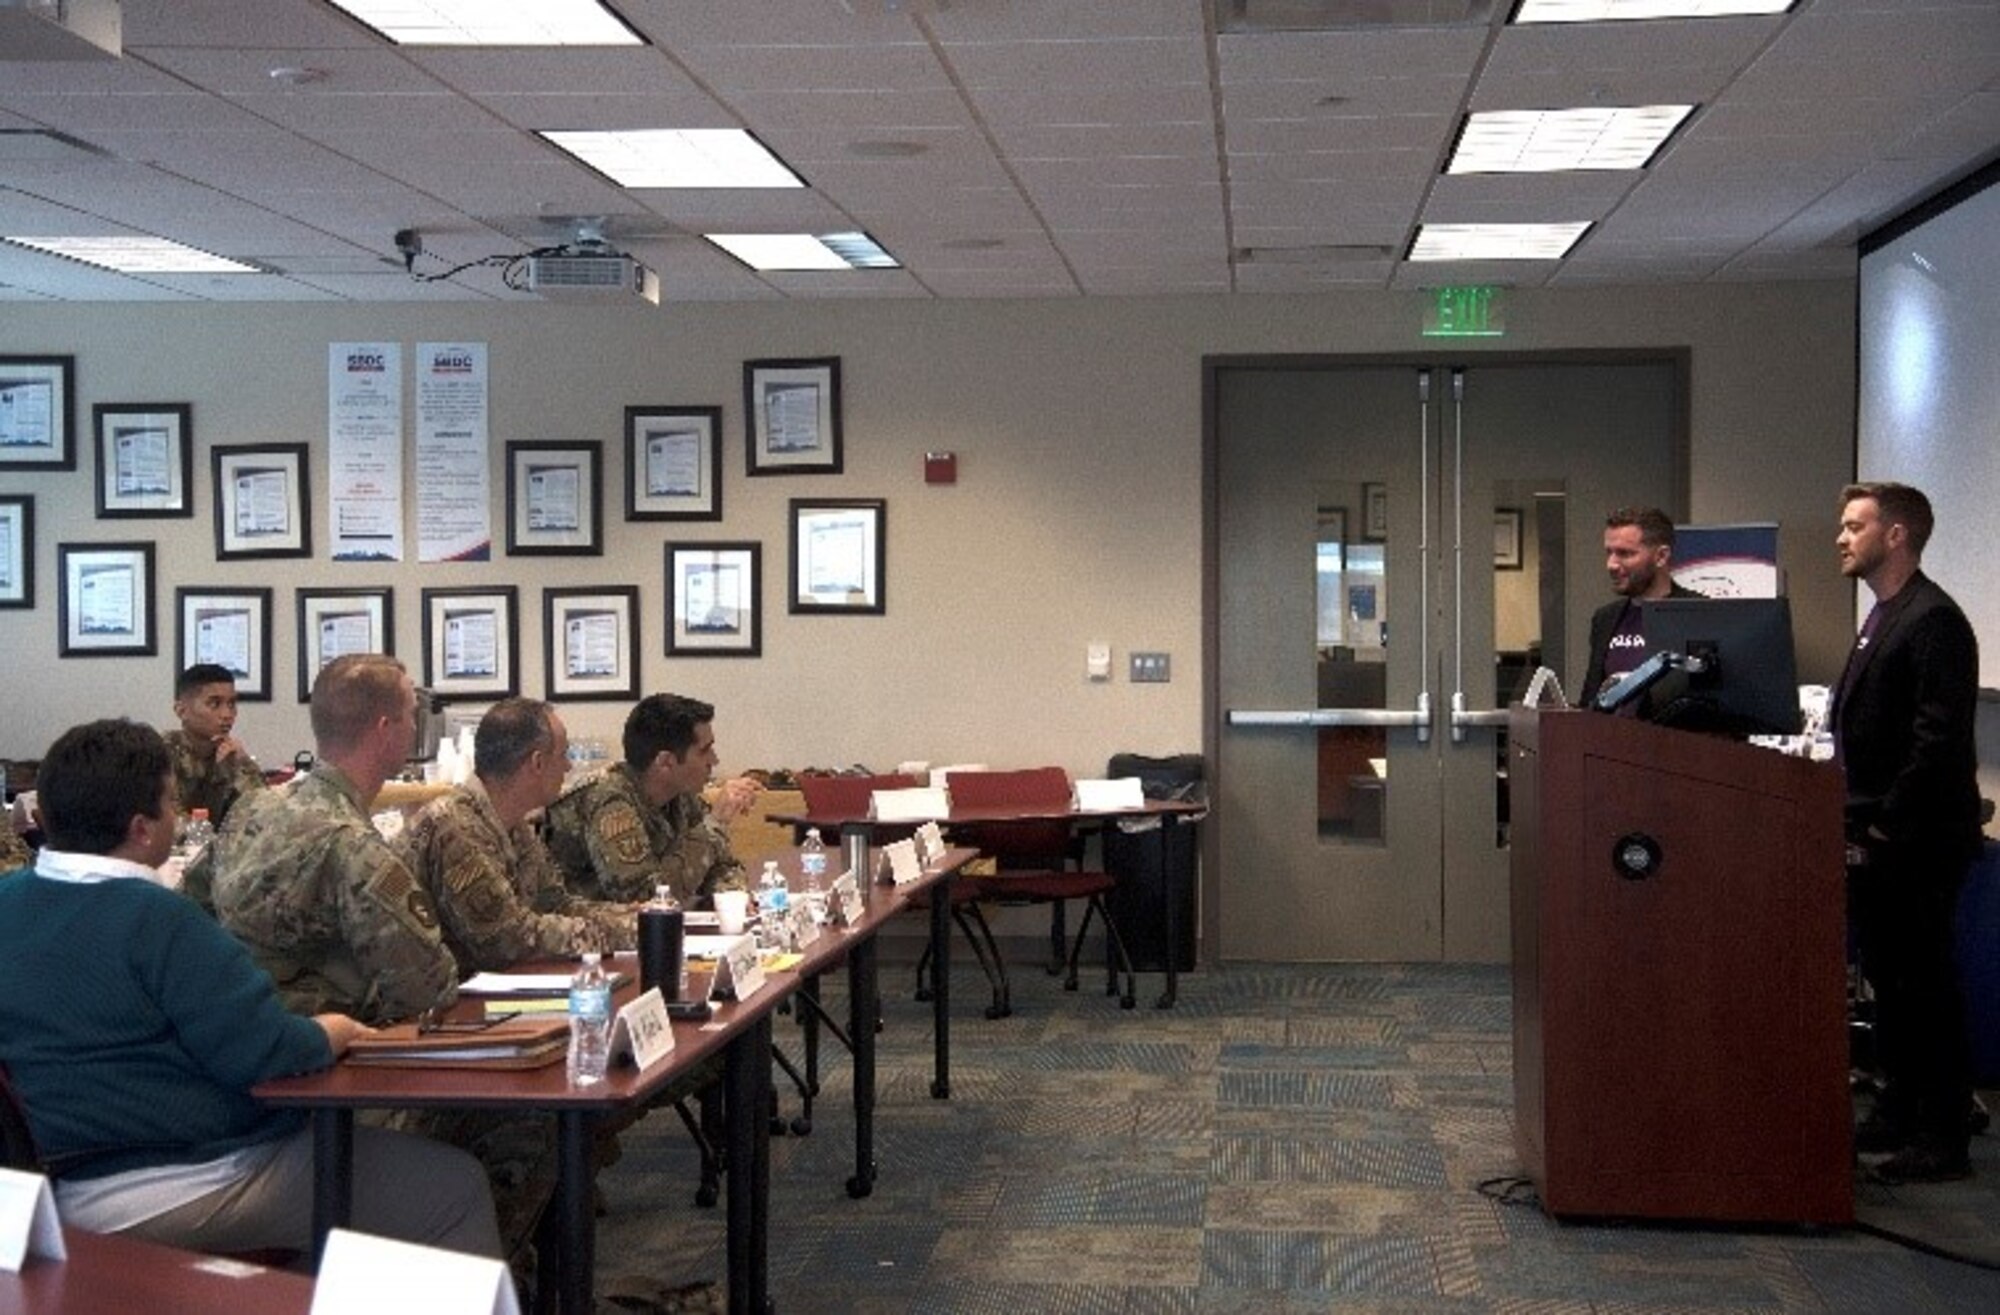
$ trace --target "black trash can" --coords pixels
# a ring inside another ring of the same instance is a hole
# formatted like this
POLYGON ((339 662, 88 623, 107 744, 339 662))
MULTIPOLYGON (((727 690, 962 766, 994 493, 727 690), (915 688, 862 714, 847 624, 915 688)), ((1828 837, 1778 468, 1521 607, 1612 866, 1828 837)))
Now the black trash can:
MULTIPOLYGON (((1130 834, 1108 823, 1102 838, 1104 868, 1119 879, 1107 903, 1136 970, 1164 971, 1169 963, 1166 928, 1167 891, 1171 889, 1176 900, 1176 935, 1172 962, 1176 971, 1193 970, 1196 960, 1196 827, 1167 820, 1159 827, 1130 834)), ((1157 757, 1120 752, 1110 758, 1106 775, 1112 778, 1139 777, 1147 798, 1205 802, 1204 763, 1199 753, 1157 757)))

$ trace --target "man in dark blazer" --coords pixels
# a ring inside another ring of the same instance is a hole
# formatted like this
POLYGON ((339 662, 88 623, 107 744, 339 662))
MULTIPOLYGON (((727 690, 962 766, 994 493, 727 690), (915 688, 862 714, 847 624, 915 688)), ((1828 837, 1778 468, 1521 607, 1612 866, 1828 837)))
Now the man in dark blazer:
MULTIPOLYGON (((1607 683, 1640 666, 1648 656, 1643 630, 1643 603, 1662 598, 1695 598, 1701 595, 1676 583, 1669 572, 1676 530, 1671 519, 1657 508, 1624 508, 1612 512, 1605 521, 1604 544, 1607 572, 1617 598, 1595 611, 1590 624, 1588 666, 1579 698, 1585 706, 1595 699, 1607 683)), ((1632 714, 1638 714, 1638 704, 1627 705, 1632 714)))
POLYGON ((1954 962, 1953 922, 1961 880, 1982 842, 1974 728, 1979 662, 1975 634, 1956 602, 1920 570, 1920 556, 1935 523, 1930 503, 1922 492, 1900 483, 1869 483, 1845 488, 1838 545, 1842 573, 1867 585, 1875 600, 1833 695, 1829 716, 1846 779, 1849 909, 1863 971, 1876 992, 1878 1060, 1886 1078, 1883 1093, 1855 1136, 1859 1152, 1894 1152, 1871 1171, 1891 1183, 1942 1181, 1968 1176, 1967 1125, 1972 1089, 1961 993, 1954 962))

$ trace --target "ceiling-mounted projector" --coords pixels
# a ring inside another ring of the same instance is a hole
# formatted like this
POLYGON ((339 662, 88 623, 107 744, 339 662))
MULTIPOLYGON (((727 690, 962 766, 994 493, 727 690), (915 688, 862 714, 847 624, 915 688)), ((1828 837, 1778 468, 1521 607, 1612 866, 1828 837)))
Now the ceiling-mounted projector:
POLYGON ((657 306, 660 298, 656 273, 630 256, 607 251, 598 253, 535 254, 525 258, 525 288, 549 300, 610 301, 632 296, 657 306))

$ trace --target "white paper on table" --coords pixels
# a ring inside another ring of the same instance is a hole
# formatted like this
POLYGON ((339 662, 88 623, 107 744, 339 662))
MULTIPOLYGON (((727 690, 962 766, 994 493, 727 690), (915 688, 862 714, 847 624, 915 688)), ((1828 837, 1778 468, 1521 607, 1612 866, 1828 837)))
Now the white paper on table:
POLYGON ((1078 810, 1096 812, 1126 809, 1138 810, 1146 807, 1142 782, 1137 776, 1111 779, 1080 779, 1074 782, 1078 810))
POLYGON ((567 993, 572 981, 571 975, 558 973, 528 974, 481 972, 463 982, 459 988, 461 994, 476 995, 545 995, 567 993))

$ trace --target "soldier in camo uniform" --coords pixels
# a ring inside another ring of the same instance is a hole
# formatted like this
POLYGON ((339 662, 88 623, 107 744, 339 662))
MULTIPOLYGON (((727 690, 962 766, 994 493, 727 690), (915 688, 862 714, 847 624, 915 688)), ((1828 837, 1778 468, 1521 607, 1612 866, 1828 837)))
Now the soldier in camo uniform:
POLYGON ((31 865, 32 857, 26 843, 19 834, 14 831, 11 823, 4 815, 0 815, 0 873, 31 865))
POLYGON ((552 802, 561 789, 567 761, 567 730, 548 703, 515 697, 492 706, 475 731, 475 779, 428 805, 396 844, 438 908, 444 938, 462 974, 505 969, 532 957, 634 948, 637 916, 630 904, 587 901, 570 894, 526 817, 552 802))
POLYGON ((245 747, 232 733, 237 717, 237 696, 233 674, 220 664, 204 663, 189 667, 176 679, 174 710, 181 726, 165 734, 171 757, 179 807, 184 818, 197 809, 207 809, 211 823, 219 828, 232 804, 244 793, 264 788, 263 775, 245 747))
POLYGON ((415 699, 411 681, 399 662, 382 655, 349 655, 327 665, 314 684, 310 710, 320 764, 287 793, 268 791, 247 797, 231 813, 214 847, 209 891, 220 922, 246 944, 297 1013, 344 1012, 374 1026, 411 1017, 455 997, 455 964, 442 942, 434 905, 401 857, 373 828, 368 806, 390 773, 405 760, 414 734, 415 699))
MULTIPOLYGON (((456 998, 457 964, 444 944, 435 905, 400 853, 376 833, 367 808, 389 775, 405 761, 414 736, 416 695, 402 663, 384 655, 347 655, 329 664, 314 682, 310 710, 319 764, 289 792, 262 791, 239 802, 215 843, 211 877, 214 912, 271 975, 288 1007, 299 1013, 343 1012, 374 1026, 406 1019, 456 998)), ((400 1110, 387 1121, 395 1130, 426 1135, 470 1151, 487 1171, 506 1253, 519 1279, 531 1268, 531 1235, 556 1181, 554 1118, 479 1110, 400 1110)))
POLYGON ((628 717, 623 731, 624 762, 568 791, 548 808, 545 832, 549 852, 572 892, 593 899, 635 901, 651 897, 657 885, 669 885, 683 906, 707 899, 715 890, 745 887, 744 868, 731 852, 725 827, 752 802, 761 787, 744 777, 725 782, 711 808, 700 795, 717 765, 711 704, 665 693, 642 700, 628 717))

